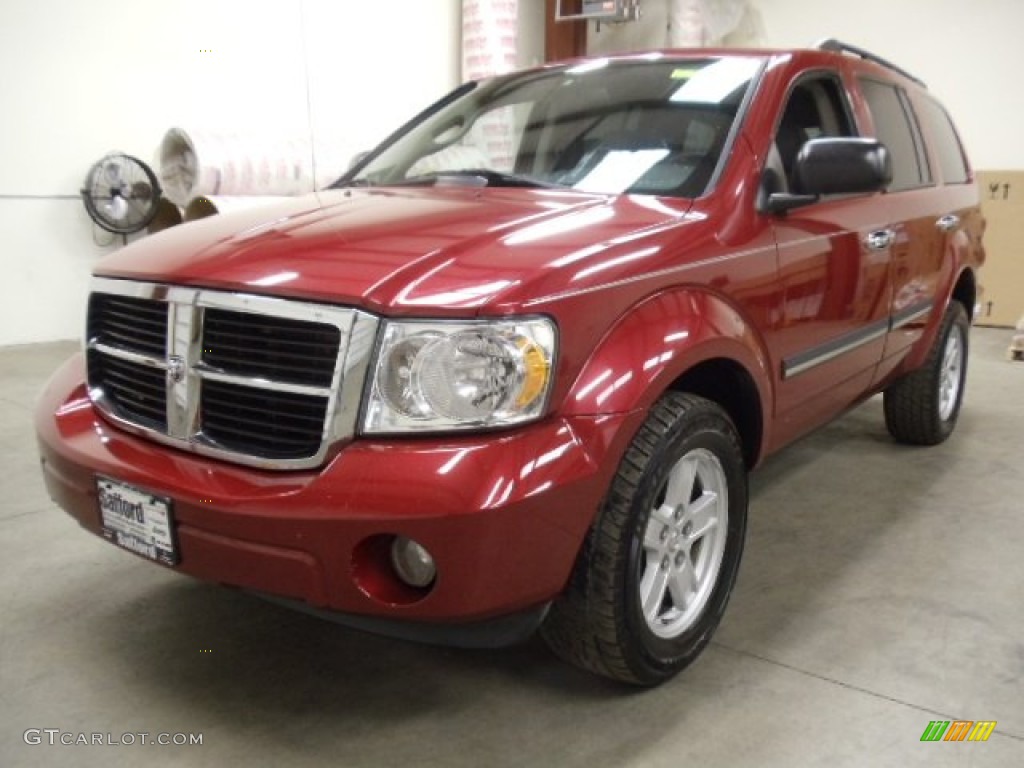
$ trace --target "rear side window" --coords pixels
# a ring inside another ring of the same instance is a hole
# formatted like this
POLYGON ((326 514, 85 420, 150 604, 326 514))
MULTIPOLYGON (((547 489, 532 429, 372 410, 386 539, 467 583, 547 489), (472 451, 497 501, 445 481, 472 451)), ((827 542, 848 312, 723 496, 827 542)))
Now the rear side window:
POLYGON ((918 103, 918 111, 927 128, 931 139, 934 143, 933 150, 938 162, 944 182, 948 184, 966 183, 969 179, 969 172, 962 146, 946 110, 929 97, 922 97, 918 103))
POLYGON ((860 84, 873 116, 877 137, 888 149, 892 159, 893 180, 888 189, 893 192, 921 187, 931 182, 931 177, 918 128, 905 94, 893 85, 872 80, 861 79, 860 84))

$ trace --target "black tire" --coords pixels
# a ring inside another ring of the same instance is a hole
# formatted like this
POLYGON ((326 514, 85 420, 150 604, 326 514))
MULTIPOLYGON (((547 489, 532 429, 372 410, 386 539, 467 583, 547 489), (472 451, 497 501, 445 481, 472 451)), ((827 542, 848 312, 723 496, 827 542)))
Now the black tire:
POLYGON ((955 428, 961 407, 965 385, 969 346, 969 321, 963 305, 953 300, 945 312, 933 346, 922 367, 902 377, 889 386, 884 393, 884 410, 886 426, 893 438, 900 442, 918 445, 936 445, 946 440, 955 428), (950 367, 952 354, 957 355, 956 370, 951 373, 950 367))
POLYGON ((719 406, 698 396, 669 392, 656 403, 622 460, 605 501, 585 541, 566 591, 554 604, 540 632, 551 649, 562 658, 589 671, 630 684, 654 686, 670 678, 694 660, 709 641, 723 613, 734 584, 743 549, 747 511, 747 474, 739 438, 731 420, 719 406), (689 592, 683 588, 692 580, 692 601, 675 597, 689 592), (643 613, 642 590, 647 594, 648 614, 643 613), (690 480, 687 471, 692 465, 696 480, 690 480), (671 499, 685 498, 676 506, 671 499), (704 525, 699 536, 694 527, 704 525))

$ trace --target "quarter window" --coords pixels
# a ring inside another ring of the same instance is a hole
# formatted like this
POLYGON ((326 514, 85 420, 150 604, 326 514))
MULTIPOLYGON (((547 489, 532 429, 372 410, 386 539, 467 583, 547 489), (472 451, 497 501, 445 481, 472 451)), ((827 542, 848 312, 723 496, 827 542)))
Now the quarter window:
POLYGON ((947 184, 966 183, 969 179, 969 172, 962 147, 948 114, 943 107, 930 98, 924 97, 918 101, 918 111, 928 129, 943 180, 947 184))

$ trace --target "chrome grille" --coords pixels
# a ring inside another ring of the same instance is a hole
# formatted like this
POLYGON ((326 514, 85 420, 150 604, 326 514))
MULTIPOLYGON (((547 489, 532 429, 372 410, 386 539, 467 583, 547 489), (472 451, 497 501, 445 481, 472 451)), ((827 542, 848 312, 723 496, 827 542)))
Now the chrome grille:
POLYGON ((96 277, 90 299, 86 344, 90 398, 109 419, 126 429, 187 450, 244 464, 272 468, 307 468, 323 462, 331 448, 351 438, 378 321, 358 310, 274 298, 96 277))

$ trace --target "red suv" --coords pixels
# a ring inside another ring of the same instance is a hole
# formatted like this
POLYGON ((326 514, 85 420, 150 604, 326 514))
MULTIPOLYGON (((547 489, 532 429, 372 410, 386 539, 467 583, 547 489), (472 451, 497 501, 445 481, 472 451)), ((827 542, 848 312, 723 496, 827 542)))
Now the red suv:
POLYGON ((768 455, 877 392, 883 392, 887 427, 899 441, 934 445, 950 435, 960 410, 984 224, 971 171, 949 116, 921 82, 869 53, 830 40, 815 50, 662 52, 578 61, 463 85, 394 133, 328 190, 266 209, 193 223, 131 245, 99 264, 91 289, 84 348, 55 375, 40 399, 36 422, 50 495, 84 527, 141 556, 197 577, 249 590, 374 631, 460 645, 497 645, 540 631, 557 654, 594 672, 637 684, 658 684, 692 661, 706 645, 725 608, 740 563, 747 511, 747 473, 768 455))

